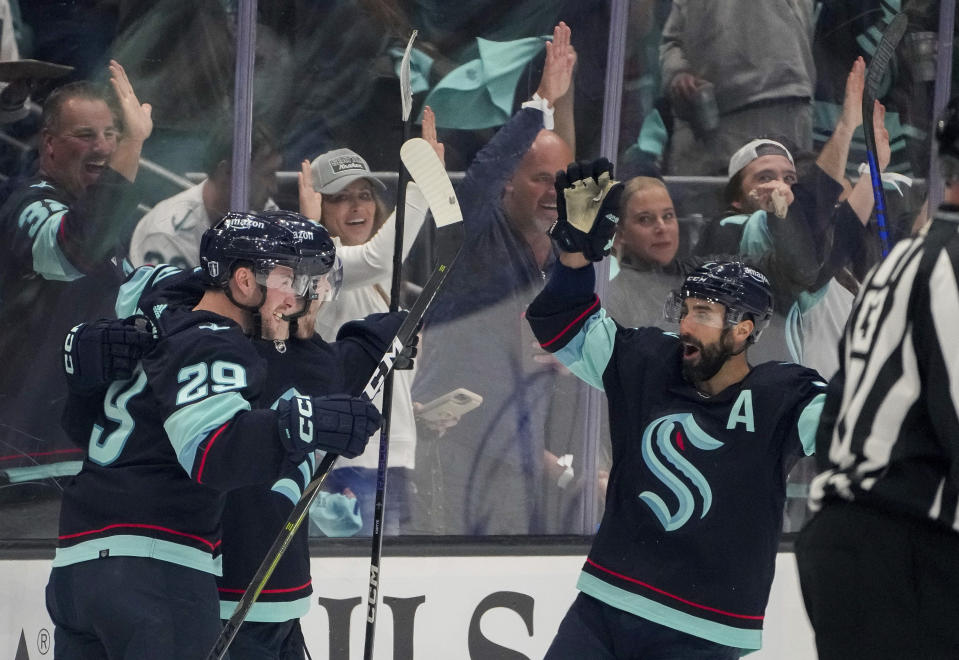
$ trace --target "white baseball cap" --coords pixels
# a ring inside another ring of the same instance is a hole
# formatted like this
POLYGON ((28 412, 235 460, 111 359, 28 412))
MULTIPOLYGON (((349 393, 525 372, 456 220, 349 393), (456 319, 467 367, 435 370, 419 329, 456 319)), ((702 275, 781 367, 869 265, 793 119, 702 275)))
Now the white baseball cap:
POLYGON ((767 155, 778 155, 786 157, 791 164, 795 165, 792 155, 784 145, 771 139, 759 138, 749 142, 736 151, 730 158, 728 169, 728 177, 731 178, 755 159, 767 155))

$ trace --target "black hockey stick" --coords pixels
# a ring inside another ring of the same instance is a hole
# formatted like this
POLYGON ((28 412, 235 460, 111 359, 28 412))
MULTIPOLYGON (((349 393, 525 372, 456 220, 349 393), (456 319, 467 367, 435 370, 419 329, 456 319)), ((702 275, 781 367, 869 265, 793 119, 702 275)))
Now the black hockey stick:
MULTIPOLYGON (((378 601, 378 579, 383 537, 383 528, 385 516, 385 497, 388 473, 389 441, 391 425, 394 379, 394 374, 391 370, 385 377, 381 407, 383 423, 381 428, 373 516, 369 598, 370 604, 365 634, 364 659, 371 660, 373 651, 375 632, 375 618, 378 601)), ((389 308, 390 313, 399 309, 405 219, 406 189, 410 174, 403 160, 401 150, 401 159, 398 176, 395 217, 395 235, 389 308)), ((413 29, 401 62, 400 77, 404 145, 409 138, 411 130, 412 91, 410 76, 410 58, 417 31, 413 29)))
POLYGON ((886 202, 881 175, 876 154, 876 143, 873 125, 873 108, 880 85, 888 69, 892 57, 907 28, 908 20, 903 12, 894 17, 884 31, 866 71, 862 110, 863 128, 874 198, 878 229, 883 257, 888 255, 890 248, 889 234, 886 213, 886 202))
MULTIPOLYGON (((437 230, 440 248, 432 273, 393 339, 391 348, 385 353, 364 389, 364 393, 371 399, 379 392, 385 376, 391 370, 395 360, 416 331, 420 322, 444 281, 458 254, 463 241, 462 215, 449 178, 442 163, 429 143, 419 137, 406 142, 401 149, 402 160, 430 206, 437 230)), ((334 465, 337 455, 327 453, 320 463, 313 479, 307 486, 260 565, 208 655, 206 660, 221 660, 253 605, 265 586, 307 515, 323 483, 334 465)), ((371 568, 371 584, 378 584, 378 577, 371 568)))

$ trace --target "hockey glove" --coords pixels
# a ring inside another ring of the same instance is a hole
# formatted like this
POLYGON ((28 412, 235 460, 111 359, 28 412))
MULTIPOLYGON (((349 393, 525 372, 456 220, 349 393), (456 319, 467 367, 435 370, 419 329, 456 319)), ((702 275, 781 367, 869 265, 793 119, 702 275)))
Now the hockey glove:
POLYGON ((296 463, 302 462, 311 451, 320 450, 340 455, 347 458, 353 458, 363 453, 370 436, 382 425, 382 417, 377 409, 365 396, 353 397, 346 395, 331 395, 319 397, 296 396, 278 406, 280 438, 292 461, 296 463))
POLYGON ((138 361, 154 347, 156 340, 144 317, 131 317, 125 319, 109 320, 103 319, 90 323, 83 323, 70 330, 64 342, 64 366, 69 387, 77 393, 89 393, 107 386, 114 380, 126 380, 132 377, 138 361))
POLYGON ((555 181, 558 217, 548 232, 560 249, 570 253, 580 252, 591 261, 601 261, 610 251, 619 218, 619 209, 624 185, 611 179, 612 166, 607 159, 602 158, 591 163, 571 163, 565 172, 558 172, 555 181))

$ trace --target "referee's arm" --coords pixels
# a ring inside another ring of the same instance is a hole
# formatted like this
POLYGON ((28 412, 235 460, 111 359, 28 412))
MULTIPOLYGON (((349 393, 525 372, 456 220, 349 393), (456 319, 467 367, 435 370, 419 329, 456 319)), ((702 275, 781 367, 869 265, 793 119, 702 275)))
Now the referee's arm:
POLYGON ((951 452, 959 451, 959 354, 955 346, 955 337, 959 324, 959 256, 953 253, 957 245, 954 240, 941 250, 932 267, 928 278, 918 279, 912 326, 912 330, 920 375, 929 419, 944 450, 951 452))

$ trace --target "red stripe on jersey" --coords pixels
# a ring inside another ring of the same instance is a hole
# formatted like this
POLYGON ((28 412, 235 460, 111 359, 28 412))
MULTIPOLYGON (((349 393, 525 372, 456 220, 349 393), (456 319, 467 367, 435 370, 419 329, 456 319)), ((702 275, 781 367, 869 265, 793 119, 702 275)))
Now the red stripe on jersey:
POLYGON ((578 316, 559 333, 552 339, 546 342, 540 344, 544 349, 559 339, 581 320, 592 312, 599 304, 599 298, 596 296, 591 306, 578 316))
MULTIPOLYGON (((311 586, 312 580, 308 580, 305 584, 297 587, 276 589, 265 589, 260 592, 266 594, 288 593, 305 589, 311 586)), ((245 589, 223 588, 222 587, 217 589, 220 592, 226 593, 241 594, 245 593, 245 589)))
POLYGON ((68 535, 59 536, 58 539, 62 540, 100 533, 113 529, 120 528, 127 528, 150 529, 189 538, 199 542, 209 547, 211 552, 219 545, 219 541, 215 544, 199 536, 155 525, 145 524, 121 524, 119 523, 106 526, 102 528, 68 535))
POLYGON ((10 460, 18 458, 31 457, 48 456, 62 454, 84 453, 84 449, 77 448, 75 449, 64 449, 46 452, 21 453, 12 455, 0 456, 0 460, 10 460))
POLYGON ((219 428, 213 435, 209 441, 203 454, 198 472, 197 473, 197 483, 202 484, 202 475, 207 457, 213 444, 219 436, 226 428, 230 422, 227 422, 219 428))
POLYGON ((731 617, 750 620, 756 620, 763 621, 764 615, 748 615, 732 613, 693 602, 675 595, 633 578, 615 572, 600 565, 588 558, 587 563, 601 571, 627 581, 634 583, 658 593, 693 607, 731 617))

